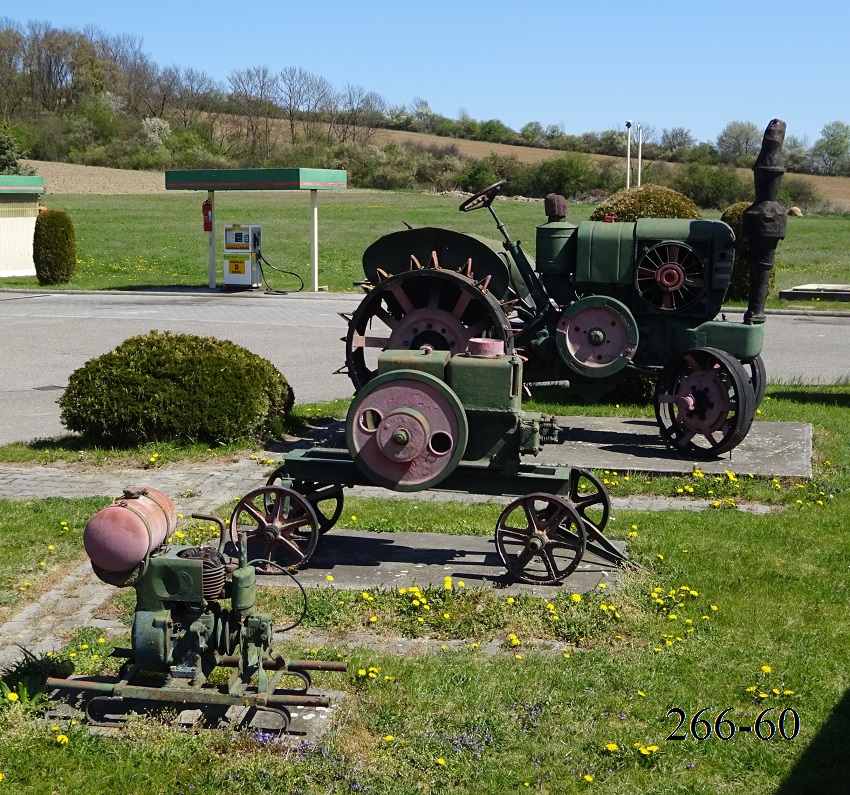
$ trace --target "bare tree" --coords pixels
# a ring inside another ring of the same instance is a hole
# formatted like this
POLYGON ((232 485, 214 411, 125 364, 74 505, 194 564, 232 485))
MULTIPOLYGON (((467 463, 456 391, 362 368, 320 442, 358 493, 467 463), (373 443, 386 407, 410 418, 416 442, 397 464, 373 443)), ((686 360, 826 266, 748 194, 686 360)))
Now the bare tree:
POLYGON ((188 128, 196 124, 200 119, 204 110, 208 110, 208 101, 216 88, 215 81, 205 72, 190 67, 181 70, 179 83, 176 89, 174 99, 174 105, 177 118, 182 128, 188 128))
POLYGON ((383 97, 374 92, 367 92, 361 85, 346 84, 340 95, 340 102, 333 129, 333 134, 337 141, 343 143, 347 141, 364 143, 371 139, 384 116, 387 106, 386 102, 383 97))
POLYGON ((234 110, 244 118, 245 128, 245 140, 248 152, 254 160, 260 152, 265 159, 270 159, 274 143, 274 120, 280 114, 275 101, 279 93, 277 79, 265 65, 232 71, 228 78, 234 110))
POLYGON ((663 129, 661 136, 661 148, 672 153, 677 149, 684 147, 688 148, 692 147, 696 144, 696 140, 689 129, 682 127, 676 127, 668 129, 663 129))
POLYGON ((23 63, 25 48, 25 37, 17 23, 4 17, 0 22, 0 117, 11 119, 22 109, 25 97, 24 86, 22 81, 23 63))
POLYGON ((279 93, 278 100, 285 118, 288 120, 291 142, 296 143, 300 130, 307 139, 315 137, 322 112, 333 106, 334 92, 332 86, 325 78, 298 67, 287 67, 279 72, 279 93))

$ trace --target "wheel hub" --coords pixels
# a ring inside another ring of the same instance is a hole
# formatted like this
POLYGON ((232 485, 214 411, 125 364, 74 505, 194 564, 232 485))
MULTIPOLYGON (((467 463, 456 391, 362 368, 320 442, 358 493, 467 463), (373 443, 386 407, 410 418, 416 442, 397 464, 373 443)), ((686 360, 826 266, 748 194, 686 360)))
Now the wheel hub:
POLYGON ((672 292, 681 288, 685 281, 685 273, 681 266, 676 263, 669 262, 664 264, 656 271, 655 278, 657 286, 663 290, 668 292, 672 292))

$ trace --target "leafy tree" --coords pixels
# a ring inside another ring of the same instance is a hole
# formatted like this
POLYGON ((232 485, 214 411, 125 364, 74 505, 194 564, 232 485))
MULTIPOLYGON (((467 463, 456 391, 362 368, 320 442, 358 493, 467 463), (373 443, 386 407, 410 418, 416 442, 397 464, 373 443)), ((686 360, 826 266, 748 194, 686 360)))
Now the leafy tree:
POLYGON ((9 128, 5 126, 0 126, 0 174, 12 175, 27 174, 33 173, 29 168, 19 165, 18 160, 26 156, 26 153, 21 150, 17 140, 9 128))
POLYGON ((815 170, 822 174, 837 175, 850 172, 850 126, 844 122, 834 121, 825 125, 821 132, 821 137, 815 144, 812 152, 815 170))
POLYGON ((716 143, 717 149, 721 156, 732 161, 742 155, 756 155, 761 145, 762 131, 755 123, 744 121, 734 121, 727 124, 718 136, 716 143))

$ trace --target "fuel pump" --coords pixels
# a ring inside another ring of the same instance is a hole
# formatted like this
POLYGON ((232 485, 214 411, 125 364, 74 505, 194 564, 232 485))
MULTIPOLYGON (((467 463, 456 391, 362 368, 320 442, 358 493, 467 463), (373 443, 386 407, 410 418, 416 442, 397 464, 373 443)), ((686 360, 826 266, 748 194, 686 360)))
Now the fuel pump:
POLYGON ((223 283, 225 288, 259 288, 262 275, 260 267, 262 227, 258 225, 224 225, 224 279, 223 283))

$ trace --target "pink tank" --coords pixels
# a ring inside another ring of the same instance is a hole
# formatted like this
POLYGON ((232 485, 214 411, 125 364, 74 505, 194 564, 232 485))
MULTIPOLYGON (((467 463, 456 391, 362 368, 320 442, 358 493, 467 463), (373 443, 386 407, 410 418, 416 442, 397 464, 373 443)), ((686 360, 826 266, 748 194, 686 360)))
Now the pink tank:
POLYGON ((93 564, 109 572, 120 573, 130 571, 143 561, 150 551, 161 545, 176 529, 177 512, 170 498, 158 489, 128 487, 121 498, 111 505, 97 512, 87 523, 83 538, 84 547, 93 564))

